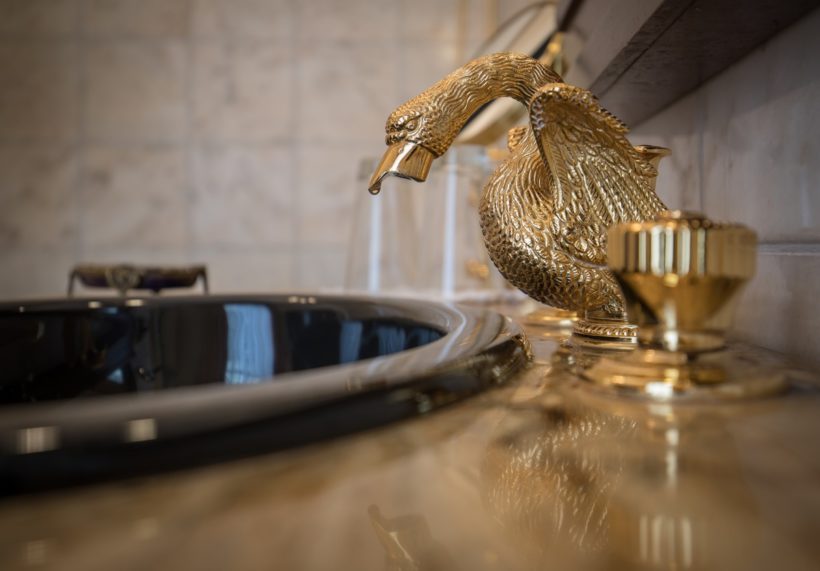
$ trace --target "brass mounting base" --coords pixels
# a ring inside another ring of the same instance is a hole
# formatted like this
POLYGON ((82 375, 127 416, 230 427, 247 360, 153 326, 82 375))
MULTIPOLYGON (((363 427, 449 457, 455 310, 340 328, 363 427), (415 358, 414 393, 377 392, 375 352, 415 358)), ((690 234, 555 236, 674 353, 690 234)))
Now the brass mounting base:
POLYGON ((612 350, 633 350, 637 344, 637 326, 626 322, 589 318, 580 318, 573 324, 572 339, 572 345, 581 348, 607 351, 612 350))
POLYGON ((691 355, 684 353, 640 348, 632 352, 605 356, 579 373, 595 388, 612 393, 665 401, 728 400, 759 397, 773 394, 786 389, 786 378, 783 372, 766 366, 750 355, 727 350, 691 355))

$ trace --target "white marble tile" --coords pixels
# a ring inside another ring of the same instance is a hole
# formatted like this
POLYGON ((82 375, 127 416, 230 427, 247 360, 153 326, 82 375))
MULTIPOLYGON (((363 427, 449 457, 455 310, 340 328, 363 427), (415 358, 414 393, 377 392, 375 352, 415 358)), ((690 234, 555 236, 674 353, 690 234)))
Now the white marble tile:
MULTIPOLYGON (((530 0, 505 0, 498 3, 498 24, 501 25, 510 18, 517 14, 522 10, 535 3, 530 0)), ((555 0, 545 3, 559 4, 559 0, 555 0)))
POLYGON ((398 79, 400 71, 395 64, 395 55, 392 44, 376 43, 326 43, 322 42, 303 46, 299 76, 298 105, 299 139, 311 142, 346 142, 350 141, 369 142, 379 141, 383 139, 385 121, 391 111, 401 102, 398 93, 398 79))
POLYGON ((39 39, 71 38, 76 34, 78 26, 77 10, 76 6, 77 0, 0 0, 0 38, 39 39))
POLYGON ((50 143, 75 140, 78 135, 79 127, 78 101, 79 91, 79 77, 77 61, 77 44, 70 42, 55 41, 47 43, 11 42, 0 45, 0 133, 0 141, 37 140, 50 143))
POLYGON ((820 114, 817 109, 820 98, 820 11, 815 11, 723 73, 705 86, 706 104, 703 156, 705 209, 710 215, 746 223, 755 229, 763 241, 820 240, 820 139, 820 114))
POLYGON ((180 38, 186 36, 189 28, 190 0, 83 0, 84 33, 87 37, 120 39, 137 37, 148 38, 180 38))
POLYGON ((461 39, 461 63, 465 63, 474 57, 479 49, 494 32, 500 22, 496 4, 493 0, 468 0, 460 4, 457 17, 463 19, 464 23, 463 37, 461 39))
POLYGON ((185 152, 180 148, 117 149, 92 147, 84 154, 82 196, 83 219, 82 240, 84 254, 89 249, 125 250, 129 248, 158 249, 184 248, 188 235, 188 216, 186 210, 186 193, 188 187, 185 152))
POLYGON ((192 9, 193 35, 198 38, 217 39, 225 39, 229 38, 283 40, 291 38, 295 27, 295 7, 297 3, 292 0, 193 0, 192 9))
POLYGON ((87 44, 85 59, 86 90, 83 105, 86 133, 93 140, 106 140, 152 142, 181 140, 185 133, 185 71, 186 61, 184 44, 174 41, 152 42, 96 42, 87 44))
POLYGON ((110 246, 106 244, 96 244, 85 247, 78 257, 78 263, 87 264, 130 264, 140 266, 182 266, 199 264, 197 258, 191 254, 190 248, 177 246, 166 246, 159 248, 146 246, 137 242, 131 244, 110 246))
POLYGON ((277 146, 204 148, 194 151, 193 161, 194 183, 191 209, 194 246, 215 248, 242 246, 287 245, 292 241, 294 221, 291 159, 292 153, 288 145, 277 146))
POLYGON ((628 136, 633 145, 652 145, 666 147, 672 151, 671 155, 662 159, 660 164, 656 190, 658 194, 669 208, 676 209, 701 210, 701 178, 699 165, 700 157, 700 135, 703 94, 696 92, 680 100, 632 129, 628 136))
POLYGON ((401 49, 400 99, 404 101, 420 93, 459 67, 457 56, 457 49, 455 41, 430 42, 426 41, 412 41, 408 40, 401 43, 401 49))
POLYGON ((820 337, 820 304, 818 300, 817 284, 820 284, 820 249, 814 247, 798 248, 765 250, 759 254, 757 274, 747 287, 740 302, 733 332, 736 337, 755 344, 796 356, 810 365, 820 366, 820 355, 817 350, 820 337))
POLYGON ((253 42, 196 42, 193 48, 193 92, 192 133, 197 139, 207 141, 214 140, 248 142, 263 142, 281 140, 289 136, 294 130, 293 112, 294 76, 289 46, 281 43, 253 42))
POLYGON ((23 248, 9 249, 1 248, 0 253, 0 266, 3 270, 0 274, 0 299, 7 300, 66 296, 69 273, 76 261, 71 253, 33 248, 23 248))
POLYGON ((345 247, 350 239, 352 212, 354 207, 362 202, 373 198, 366 190, 369 174, 362 176, 360 167, 363 159, 378 159, 385 148, 377 141, 372 145, 357 144, 331 147, 314 145, 299 145, 298 201, 300 208, 298 236, 302 242, 345 247))
POLYGON ((299 34, 300 38, 309 42, 342 40, 353 41, 370 41, 395 39, 399 31, 398 8, 397 3, 378 0, 347 0, 343 2, 336 0, 310 0, 310 2, 298 2, 299 34))
POLYGON ((294 286, 295 291, 338 292, 343 289, 345 268, 347 256, 346 248, 337 246, 323 245, 305 245, 299 251, 299 255, 296 261, 297 271, 294 286))
MULTIPOLYGON (((442 43, 454 43, 459 37, 459 6, 464 3, 457 0, 399 0, 399 19, 398 36, 401 40, 422 41, 435 44, 442 43)), ((471 9, 480 10, 481 6, 475 6, 476 1, 467 3, 473 5, 471 9)), ((470 9, 469 5, 466 9, 470 9)))
POLYGON ((205 264, 208 268, 210 291, 214 293, 265 293, 289 291, 293 289, 293 281, 294 253, 289 250, 249 248, 229 251, 195 250, 194 255, 198 263, 205 264))
POLYGON ((78 161, 75 152, 67 147, 17 147, 1 146, 0 151, 0 249, 11 249, 23 247, 38 247, 54 250, 71 251, 75 248, 78 232, 78 203, 75 193, 78 161))

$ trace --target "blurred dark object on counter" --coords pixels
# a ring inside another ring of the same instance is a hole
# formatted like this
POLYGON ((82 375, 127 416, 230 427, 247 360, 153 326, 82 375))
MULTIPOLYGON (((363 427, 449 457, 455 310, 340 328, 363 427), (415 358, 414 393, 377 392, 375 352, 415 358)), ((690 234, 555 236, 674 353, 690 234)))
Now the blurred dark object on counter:
POLYGON ((74 290, 74 285, 77 278, 85 287, 94 288, 105 288, 116 289, 121 296, 126 296, 128 291, 138 289, 151 291, 156 294, 164 289, 187 288, 193 287, 201 277, 203 293, 208 293, 207 267, 203 265, 158 267, 160 266, 138 266, 126 264, 106 265, 97 265, 85 264, 75 266, 69 274, 68 295, 72 297, 74 290))

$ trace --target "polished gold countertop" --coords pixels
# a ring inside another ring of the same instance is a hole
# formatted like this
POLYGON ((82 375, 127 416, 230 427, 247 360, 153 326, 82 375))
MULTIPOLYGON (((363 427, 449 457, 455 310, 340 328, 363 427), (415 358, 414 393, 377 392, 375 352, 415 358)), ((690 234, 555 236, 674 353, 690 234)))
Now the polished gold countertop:
POLYGON ((315 445, 203 468, 83 488, 7 499, 0 502, 0 569, 128 570, 157 569, 235 570, 276 569, 434 570, 523 569, 816 569, 820 567, 820 387, 812 376, 793 375, 793 390, 781 397, 712 406, 649 404, 595 395, 565 370, 561 334, 530 330, 536 363, 507 385, 421 417, 315 445))

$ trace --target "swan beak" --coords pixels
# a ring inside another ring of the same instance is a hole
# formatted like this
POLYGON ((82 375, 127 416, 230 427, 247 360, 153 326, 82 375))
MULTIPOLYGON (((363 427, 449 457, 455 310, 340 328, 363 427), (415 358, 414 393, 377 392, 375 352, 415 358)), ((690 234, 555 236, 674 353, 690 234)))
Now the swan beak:
POLYGON ((387 176, 395 176, 420 182, 425 181, 432 163, 436 156, 431 152, 419 144, 407 141, 400 141, 389 146, 370 180, 368 189, 371 194, 378 194, 381 188, 382 180, 387 176))

